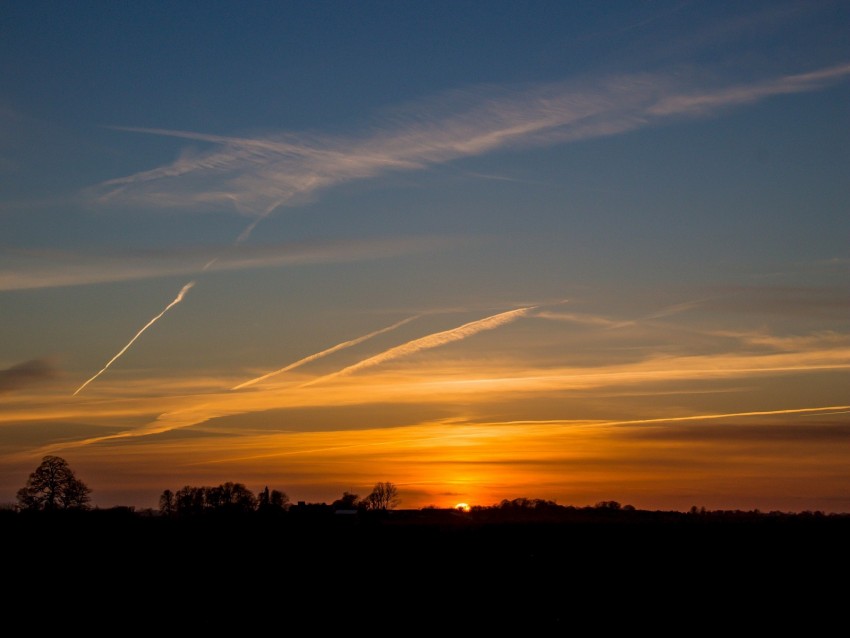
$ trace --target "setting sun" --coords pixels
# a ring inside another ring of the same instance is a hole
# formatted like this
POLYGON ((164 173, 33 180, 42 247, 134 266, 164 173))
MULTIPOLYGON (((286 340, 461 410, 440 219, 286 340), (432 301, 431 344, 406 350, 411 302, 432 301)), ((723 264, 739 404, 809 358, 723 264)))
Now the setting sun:
POLYGON ((470 505, 466 503, 459 503, 455 505, 455 509, 462 512, 469 512, 471 509, 470 505))

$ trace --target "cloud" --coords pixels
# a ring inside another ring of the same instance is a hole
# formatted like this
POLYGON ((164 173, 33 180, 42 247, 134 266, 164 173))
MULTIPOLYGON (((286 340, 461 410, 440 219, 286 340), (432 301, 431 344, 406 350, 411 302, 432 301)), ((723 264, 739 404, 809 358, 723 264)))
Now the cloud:
POLYGON ((617 320, 598 315, 583 313, 552 311, 540 311, 534 315, 539 318, 609 329, 618 329, 635 326, 640 323, 672 316, 686 312, 701 305, 702 301, 689 301, 665 307, 637 319, 617 320))
MULTIPOLYGON (((483 366, 470 365, 447 372, 441 362, 439 375, 429 368, 418 365, 390 376, 371 375, 366 382, 330 385, 317 390, 303 385, 285 392, 262 388, 250 393, 210 392, 200 397, 196 394, 171 397, 150 397, 134 408, 127 406, 127 413, 116 412, 112 418, 126 418, 131 412, 140 415, 169 404, 169 410, 141 426, 75 441, 58 442, 32 451, 33 456, 110 442, 129 441, 195 426, 215 419, 294 408, 341 408, 378 403, 387 405, 464 406, 459 414, 475 414, 475 404, 486 404, 488 413, 492 411, 494 396, 503 402, 518 397, 561 397, 579 391, 604 398, 607 404, 624 391, 629 395, 639 388, 661 389, 670 382, 684 381, 697 383, 801 375, 828 370, 850 370, 850 348, 844 347, 789 353, 747 353, 736 350, 725 354, 694 356, 651 357, 625 364, 584 367, 541 368, 532 365, 519 369, 515 365, 496 370, 489 361, 483 366)), ((756 417, 834 412, 847 409, 842 403, 827 407, 693 414, 638 417, 620 420, 602 419, 583 419, 576 413, 566 420, 521 421, 527 425, 568 422, 596 427, 701 421, 725 418, 756 417)), ((74 405, 73 417, 78 420, 84 418, 86 405, 74 405)), ((99 399, 88 408, 100 417, 104 404, 99 399)), ((393 358, 395 348, 382 354, 393 358)), ((32 415, 48 419, 49 412, 32 415)), ((317 379, 322 382, 339 373, 317 379)), ((382 355, 375 355, 379 363, 382 355)))
MULTIPOLYGON (((778 442, 800 443, 815 442, 844 446, 850 438, 850 423, 820 423, 814 418, 820 414, 808 411, 794 416, 794 411, 766 412, 767 415, 813 417, 800 424, 791 424, 788 419, 769 423, 747 424, 738 419, 731 427, 729 423, 717 424, 691 424, 686 427, 677 427, 674 423, 669 427, 637 427, 630 430, 623 436, 636 439, 694 443, 704 442, 708 443, 721 441, 762 445, 778 442)), ((736 415, 718 415, 717 420, 736 419, 736 415)), ((828 408, 823 408, 821 414, 829 416, 835 413, 828 408)), ((850 406, 839 412, 848 413, 850 406)))
POLYGON ((847 286, 749 286, 739 285, 717 289, 718 293, 705 301, 703 306, 707 310, 752 314, 778 314, 784 316, 803 316, 845 319, 850 311, 850 297, 847 286))
POLYGON ((667 97, 648 109, 648 114, 656 116, 681 115, 708 115, 721 108, 726 108, 755 102, 772 96, 808 92, 821 89, 846 78, 850 73, 850 64, 843 64, 807 73, 786 76, 773 80, 747 85, 739 85, 712 91, 692 93, 667 97))
MULTIPOLYGON (((260 391, 255 394, 231 393, 205 396, 206 401, 163 413, 154 421, 139 428, 87 439, 48 446, 41 449, 40 453, 49 453, 64 449, 74 448, 121 439, 130 439, 160 434, 195 425, 215 418, 282 407, 279 394, 260 391)), ((480 332, 505 325, 531 312, 536 307, 524 307, 471 322, 453 329, 429 335, 390 349, 337 372, 312 380, 298 389, 344 375, 426 349, 433 348, 464 339, 480 332)), ((370 400, 361 395, 343 401, 359 403, 370 400)), ((308 398, 300 405, 314 405, 314 400, 307 391, 308 398)))
POLYGON ((374 337, 393 330, 417 318, 417 316, 413 316, 401 320, 391 325, 371 332, 367 334, 335 345, 326 349, 303 358, 297 361, 279 369, 242 383, 232 388, 234 390, 238 390, 263 381, 274 376, 291 370, 346 348, 352 347, 374 337))
POLYGON ((561 83, 518 87, 511 89, 487 87, 450 93, 383 114, 381 126, 360 137, 296 134, 276 134, 259 137, 222 136, 196 132, 125 127, 120 130, 174 137, 214 145, 211 151, 186 150, 171 164, 100 183, 87 193, 93 201, 106 205, 184 208, 227 208, 261 219, 280 206, 295 206, 310 200, 318 191, 348 182, 376 177, 390 171, 417 170, 458 159, 506 149, 547 146, 630 131, 676 118, 709 116, 723 109, 749 104, 774 96, 818 90, 845 80, 850 74, 850 64, 842 64, 807 73, 785 76, 765 81, 697 90, 686 88, 678 76, 641 74, 609 78, 582 85, 561 83))
POLYGON ((612 320, 605 317, 583 313, 546 311, 539 311, 536 316, 545 319, 599 327, 604 328, 614 328, 623 326, 626 322, 612 320))
POLYGON ((465 339, 486 330, 494 329, 512 322, 537 308, 532 306, 501 313, 468 323, 453 329, 431 334, 392 348, 338 371, 311 381, 303 385, 307 386, 327 381, 333 378, 351 374, 364 369, 382 364, 388 361, 413 354, 428 349, 434 348, 465 339))
POLYGON ((765 331, 750 331, 746 332, 726 331, 714 331, 713 335, 733 338, 748 346, 763 348, 784 352, 801 352, 818 349, 826 350, 830 348, 837 349, 850 347, 850 335, 843 334, 833 331, 822 331, 811 334, 799 335, 775 335, 765 331))
POLYGON ((437 249, 468 241, 470 239, 436 236, 418 237, 394 237, 363 240, 310 241, 229 247, 179 247, 166 250, 129 250, 121 252, 89 254, 64 251, 7 249, 0 260, 0 291, 61 287, 116 282, 179 275, 192 275, 200 272, 199 264, 215 262, 207 271, 226 271, 256 269, 304 264, 335 263, 386 258, 437 249))
POLYGON ((0 394, 10 392, 46 380, 53 378, 57 375, 56 370, 52 363, 45 359, 34 359, 14 365, 8 368, 0 370, 0 394))

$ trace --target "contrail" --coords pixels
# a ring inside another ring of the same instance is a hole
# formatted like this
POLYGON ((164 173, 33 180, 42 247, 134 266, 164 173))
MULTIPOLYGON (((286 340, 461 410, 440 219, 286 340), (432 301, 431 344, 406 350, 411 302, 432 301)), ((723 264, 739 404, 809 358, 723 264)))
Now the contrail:
POLYGON ((290 370, 343 349, 354 346, 376 336, 393 330, 419 317, 419 314, 402 320, 394 324, 348 341, 343 342, 324 350, 301 359, 282 368, 242 383, 232 388, 232 390, 236 390, 247 387, 276 375, 290 370))
MULTIPOLYGON (((712 420, 740 417, 784 415, 800 414, 805 416, 809 413, 821 413, 826 415, 843 414, 848 413, 850 406, 846 405, 833 406, 755 411, 694 415, 675 417, 667 417, 618 420, 589 420, 585 423, 589 426, 611 426, 691 421, 712 420)), ((556 419, 547 420, 528 420, 506 421, 502 423, 505 425, 526 425, 549 424, 556 425, 565 421, 556 419)))
MULTIPOLYGON (((196 282, 192 280, 183 287, 174 300, 167 306, 156 316, 149 321, 100 371, 89 379, 78 388, 73 394, 74 397, 89 384, 98 377, 135 342, 138 337, 154 323, 158 320, 173 306, 181 302, 188 290, 194 286, 196 282)), ((283 201, 279 201, 274 203, 266 208, 263 213, 251 222, 234 241, 232 245, 236 246, 244 242, 250 235, 254 229, 259 223, 270 215, 283 201)), ((211 268, 223 255, 219 255, 209 260, 202 268, 200 272, 205 272, 211 268)))
POLYGON ((154 317, 142 328, 135 335, 113 358, 109 360, 103 368, 79 387, 72 395, 75 396, 110 367, 109 366, 116 360, 152 325, 158 320, 171 308, 182 301, 186 293, 195 285, 196 281, 191 281, 185 284, 173 301, 164 308, 159 314, 154 317))
MULTIPOLYGON (((157 321, 171 308, 182 301, 188 290, 192 288, 196 283, 194 280, 184 285, 173 301, 164 308, 159 314, 154 317, 142 328, 135 335, 113 358, 109 360, 103 368, 84 383, 74 392, 72 396, 76 395, 108 369, 111 364, 116 360, 152 325, 157 321)), ((266 214, 253 221, 234 242, 236 246, 249 236, 254 227, 272 211, 270 209, 266 214)), ((222 255, 218 255, 209 260, 201 269, 201 272, 206 272, 220 259, 222 255)))
POLYGON ((392 348, 333 373, 318 378, 304 384, 300 387, 310 386, 340 376, 345 375, 423 350, 437 347, 472 336, 483 331, 493 329, 512 322, 534 310, 538 306, 531 306, 501 313, 468 323, 452 329, 428 335, 392 348))
MULTIPOLYGON (((173 301, 169 304, 157 315, 153 318, 140 330, 136 334, 102 369, 79 387, 73 394, 74 397, 89 384, 102 374, 116 360, 137 340, 140 335, 158 320, 171 308, 182 301, 186 293, 197 283, 193 280, 185 284, 173 301)), ((234 240, 233 245, 237 245, 243 242, 250 234, 258 223, 267 217, 277 206, 277 203, 266 211, 259 217, 250 223, 246 229, 234 240)), ((223 255, 219 255, 209 260, 202 268, 200 272, 207 272, 223 255)))

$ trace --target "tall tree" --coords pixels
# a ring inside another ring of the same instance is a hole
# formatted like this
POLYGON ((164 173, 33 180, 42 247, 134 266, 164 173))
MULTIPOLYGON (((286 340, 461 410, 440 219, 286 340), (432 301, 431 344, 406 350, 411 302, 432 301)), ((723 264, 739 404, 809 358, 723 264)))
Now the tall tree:
POLYGON ((289 508, 290 502, 288 495, 284 492, 275 489, 271 491, 270 499, 269 502, 272 507, 284 509, 289 508))
POLYGON ((256 507, 257 501, 254 495, 244 484, 240 483, 226 482, 211 490, 217 495, 217 509, 235 512, 248 512, 253 511, 256 507))
POLYGON ((401 500, 398 494, 397 486, 390 482, 377 482, 372 491, 362 502, 365 507, 370 510, 385 510, 392 509, 398 505, 401 500))
POLYGON ((175 494, 169 489, 165 489, 161 495, 159 501, 159 507, 160 513, 164 516, 173 516, 176 511, 176 501, 175 494))
POLYGON ((175 512, 179 515, 183 516, 202 513, 205 505, 205 488, 186 485, 182 488, 178 489, 174 496, 174 502, 175 512))
POLYGON ((62 509, 87 509, 90 501, 91 490, 87 485, 77 478, 65 459, 55 456, 45 456, 34 472, 30 474, 26 486, 20 489, 17 494, 19 504, 23 509, 48 511, 62 509))

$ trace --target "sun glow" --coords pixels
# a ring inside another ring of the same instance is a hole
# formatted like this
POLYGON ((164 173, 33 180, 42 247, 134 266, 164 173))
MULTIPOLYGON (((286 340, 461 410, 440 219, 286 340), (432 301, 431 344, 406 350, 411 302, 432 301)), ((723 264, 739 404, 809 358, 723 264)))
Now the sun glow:
POLYGON ((466 503, 462 502, 455 505, 455 509, 458 511, 463 512, 468 512, 471 510, 471 506, 466 503))

